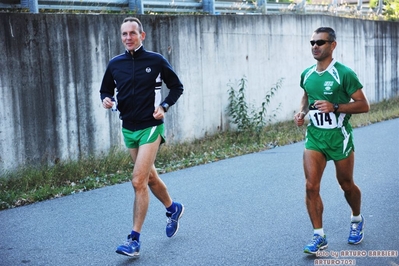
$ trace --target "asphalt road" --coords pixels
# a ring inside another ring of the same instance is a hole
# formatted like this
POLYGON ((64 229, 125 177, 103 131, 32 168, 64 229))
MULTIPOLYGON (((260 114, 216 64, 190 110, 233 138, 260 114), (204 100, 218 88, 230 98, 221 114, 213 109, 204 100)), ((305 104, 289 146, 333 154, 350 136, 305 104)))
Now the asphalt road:
POLYGON ((174 200, 182 202, 186 208, 178 234, 170 239, 165 236, 166 215, 163 206, 152 196, 149 210, 142 232, 141 257, 135 260, 115 253, 116 246, 123 243, 131 228, 133 191, 130 183, 126 183, 51 200, 0 212, 0 265, 180 265, 339 265, 387 265, 392 266, 399 265, 399 191, 399 119, 394 119, 354 130, 356 151, 355 180, 362 191, 362 212, 366 220, 364 242, 355 246, 347 244, 350 223, 350 210, 335 179, 333 163, 329 161, 323 177, 321 193, 324 203, 324 228, 329 241, 329 248, 319 257, 303 254, 303 247, 312 237, 312 229, 304 203, 304 180, 302 166, 303 142, 165 174, 161 176, 167 185, 174 200))

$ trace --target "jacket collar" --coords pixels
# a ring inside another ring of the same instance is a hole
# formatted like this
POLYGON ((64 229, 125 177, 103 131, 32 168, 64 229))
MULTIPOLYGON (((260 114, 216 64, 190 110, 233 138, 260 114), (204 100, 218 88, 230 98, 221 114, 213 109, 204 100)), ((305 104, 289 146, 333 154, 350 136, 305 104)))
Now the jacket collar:
POLYGON ((134 51, 133 55, 127 50, 125 50, 125 54, 133 57, 134 58, 140 55, 144 50, 144 48, 142 44, 140 47, 135 50, 134 51))

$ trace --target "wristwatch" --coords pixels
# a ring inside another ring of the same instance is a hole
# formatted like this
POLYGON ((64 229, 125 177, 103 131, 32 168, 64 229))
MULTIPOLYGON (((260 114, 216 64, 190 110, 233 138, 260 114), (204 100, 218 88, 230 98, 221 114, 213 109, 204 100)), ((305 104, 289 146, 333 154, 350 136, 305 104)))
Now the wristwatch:
POLYGON ((164 112, 167 112, 169 108, 169 105, 165 102, 164 101, 161 105, 162 109, 163 107, 164 112))
POLYGON ((334 113, 338 110, 339 106, 339 104, 335 103, 333 104, 334 112, 334 113))

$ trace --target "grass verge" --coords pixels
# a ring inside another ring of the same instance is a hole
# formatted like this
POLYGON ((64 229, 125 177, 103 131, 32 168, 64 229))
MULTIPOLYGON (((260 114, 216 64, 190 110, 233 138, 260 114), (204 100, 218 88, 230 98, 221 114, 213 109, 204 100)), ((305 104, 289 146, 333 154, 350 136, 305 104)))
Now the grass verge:
MULTIPOLYGON (((52 167, 47 166, 22 168, 10 173, 3 174, 0 178, 0 210, 21 206, 44 200, 51 199, 129 181, 131 177, 131 173, 133 166, 130 156, 126 150, 113 150, 106 156, 96 158, 92 157, 74 162, 62 162, 52 167)), ((231 131, 224 132, 188 143, 184 143, 172 145, 162 145, 155 164, 160 174, 164 173, 221 160, 250 153, 257 152, 276 147, 294 143, 303 140, 306 128, 305 126, 298 128, 291 120, 268 125, 260 132, 255 133, 250 131, 235 132, 231 131)), ((371 105, 370 113, 353 115, 350 121, 354 128, 368 125, 374 123, 399 117, 399 97, 371 105)))

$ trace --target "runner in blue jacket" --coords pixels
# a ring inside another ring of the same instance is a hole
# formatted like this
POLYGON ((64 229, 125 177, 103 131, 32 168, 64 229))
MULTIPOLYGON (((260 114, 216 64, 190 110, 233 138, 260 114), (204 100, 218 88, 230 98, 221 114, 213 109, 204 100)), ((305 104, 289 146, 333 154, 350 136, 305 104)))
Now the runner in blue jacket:
POLYGON ((183 91, 183 85, 167 60, 160 54, 145 50, 142 44, 146 35, 139 19, 132 17, 127 17, 121 25, 121 39, 126 49, 125 53, 111 59, 105 72, 100 91, 103 107, 109 109, 113 107, 113 100, 116 93, 117 106, 122 122, 122 131, 126 146, 129 150, 134 163, 132 182, 135 194, 133 208, 133 226, 126 243, 117 247, 116 252, 120 254, 132 257, 138 257, 140 249, 140 234, 149 205, 149 189, 162 203, 166 209, 167 222, 166 234, 169 238, 175 235, 179 227, 179 220, 184 211, 184 206, 180 203, 172 201, 166 186, 159 176, 154 164, 159 145, 165 142, 163 120, 168 108, 176 103, 183 91), (162 81, 168 86, 169 92, 166 98, 162 101, 161 91, 162 81))

